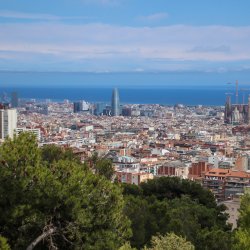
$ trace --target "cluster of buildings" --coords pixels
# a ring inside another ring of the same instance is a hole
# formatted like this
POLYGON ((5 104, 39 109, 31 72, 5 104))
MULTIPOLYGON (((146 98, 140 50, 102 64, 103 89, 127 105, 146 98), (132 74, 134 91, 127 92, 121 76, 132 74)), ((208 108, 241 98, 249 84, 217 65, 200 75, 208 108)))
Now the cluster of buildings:
POLYGON ((109 105, 105 103, 96 103, 92 105, 84 101, 78 101, 73 103, 74 107, 74 113, 89 113, 95 115, 117 116, 121 115, 122 108, 120 104, 120 102, 119 93, 117 88, 114 88, 112 95, 111 101, 111 105, 109 105))
POLYGON ((250 98, 248 105, 232 105, 227 101, 226 106, 188 106, 178 105, 172 106, 137 104, 120 105, 118 89, 114 89, 110 106, 100 106, 85 102, 78 104, 66 100, 60 103, 54 102, 39 103, 34 101, 27 101, 18 107, 18 120, 16 116, 16 109, 4 107, 0 108, 1 119, 0 132, 2 140, 7 135, 12 136, 14 132, 31 131, 36 135, 40 145, 49 144, 55 144, 65 147, 71 147, 83 162, 97 152, 100 157, 111 159, 115 172, 115 179, 120 182, 129 183, 137 185, 148 180, 162 176, 174 176, 198 182, 206 188, 212 191, 217 201, 225 203, 233 207, 232 211, 238 211, 233 204, 240 204, 234 201, 250 187, 250 135, 249 116, 250 98), (46 107, 47 112, 42 112, 38 107, 46 107), (9 130, 3 136, 1 131, 6 131, 6 123, 9 130), (240 115, 236 114, 238 109, 240 115))
POLYGON ((250 96, 248 99, 248 104, 233 104, 232 105, 230 96, 228 96, 226 101, 225 110, 225 122, 231 124, 241 124, 243 123, 250 124, 250 96))
POLYGON ((233 95, 233 93, 226 93, 227 96, 225 106, 225 112, 224 119, 225 123, 237 125, 240 124, 250 124, 250 96, 248 97, 247 104, 245 102, 245 93, 243 93, 250 90, 250 89, 239 89, 243 92, 242 97, 242 103, 239 103, 239 91, 238 81, 236 81, 235 100, 234 98, 235 103, 233 105, 231 95, 233 95))
POLYGON ((91 110, 92 104, 85 102, 81 102, 80 111, 75 112, 77 105, 66 100, 62 103, 49 102, 45 104, 49 113, 37 112, 35 107, 43 105, 36 102, 29 102, 18 108, 19 112, 18 121, 16 132, 29 131, 35 133, 41 145, 51 143, 74 148, 75 152, 80 155, 83 161, 96 152, 102 157, 110 158, 116 171, 116 176, 119 181, 137 184, 146 180, 161 176, 174 176, 199 182, 206 187, 213 191, 218 201, 230 199, 245 189, 248 185, 250 166, 250 142, 245 135, 247 127, 224 123, 224 107, 187 106, 179 105, 172 106, 152 105, 125 105, 121 108, 118 91, 114 89, 111 102, 109 115, 93 115, 91 110), (233 189, 227 182, 232 182, 232 178, 238 181, 233 189), (128 112, 126 116, 120 116, 123 109, 137 112, 128 112))

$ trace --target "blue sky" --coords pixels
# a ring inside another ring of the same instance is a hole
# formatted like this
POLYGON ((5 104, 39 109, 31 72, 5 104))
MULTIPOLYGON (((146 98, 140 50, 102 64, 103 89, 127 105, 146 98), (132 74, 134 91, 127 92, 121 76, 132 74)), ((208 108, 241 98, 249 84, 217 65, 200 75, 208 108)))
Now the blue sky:
POLYGON ((0 0, 0 71, 55 71, 112 72, 194 72, 192 71, 221 73, 230 72, 243 72, 250 71, 250 0, 232 0, 121 0, 6 0, 0 0))

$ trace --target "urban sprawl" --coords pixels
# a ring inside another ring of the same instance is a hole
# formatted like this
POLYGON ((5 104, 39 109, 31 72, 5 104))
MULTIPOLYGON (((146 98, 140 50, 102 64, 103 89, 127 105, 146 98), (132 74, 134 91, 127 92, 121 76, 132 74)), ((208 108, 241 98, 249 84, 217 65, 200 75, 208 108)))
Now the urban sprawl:
POLYGON ((115 171, 114 179, 120 182, 129 183, 137 185, 148 180, 162 176, 175 176, 185 179, 189 179, 199 183, 206 188, 212 191, 218 203, 223 203, 227 206, 230 217, 229 221, 235 228, 238 215, 238 209, 240 204, 239 196, 248 190, 250 182, 250 98, 247 104, 238 102, 238 93, 236 92, 235 104, 231 104, 231 96, 227 95, 225 107, 219 106, 186 106, 179 104, 172 106, 137 104, 120 105, 118 90, 114 88, 110 104, 102 103, 88 103, 84 101, 72 102, 65 100, 59 103, 48 100, 42 102, 34 100, 19 100, 16 92, 12 93, 10 102, 2 102, 0 109, 0 137, 2 142, 7 137, 11 137, 24 131, 30 131, 36 135, 39 145, 54 144, 64 147, 71 147, 83 162, 95 153, 100 157, 112 160, 115 171))

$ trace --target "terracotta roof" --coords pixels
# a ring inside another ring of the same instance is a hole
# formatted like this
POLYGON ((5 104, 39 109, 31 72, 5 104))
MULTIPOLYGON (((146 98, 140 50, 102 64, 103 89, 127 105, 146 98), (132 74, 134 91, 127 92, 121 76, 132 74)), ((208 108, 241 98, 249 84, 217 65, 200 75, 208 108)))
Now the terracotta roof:
POLYGON ((246 178, 250 178, 250 174, 247 173, 243 171, 233 171, 231 170, 227 175, 227 177, 235 177, 246 178))
POLYGON ((230 177, 247 178, 250 178, 250 174, 247 173, 243 171, 237 171, 229 169, 224 169, 214 168, 205 173, 205 176, 218 176, 223 177, 221 176, 230 177))

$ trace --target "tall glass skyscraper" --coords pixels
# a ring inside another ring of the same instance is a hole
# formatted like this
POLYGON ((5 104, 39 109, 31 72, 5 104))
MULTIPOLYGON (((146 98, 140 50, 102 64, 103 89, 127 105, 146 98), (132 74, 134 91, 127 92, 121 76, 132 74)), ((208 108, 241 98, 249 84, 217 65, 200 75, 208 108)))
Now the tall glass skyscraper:
POLYGON ((17 108, 19 106, 18 99, 18 93, 16 92, 12 92, 11 95, 11 107, 13 108, 17 108))
POLYGON ((116 88, 113 89, 111 104, 111 115, 114 116, 119 116, 120 114, 120 103, 118 89, 116 88))
POLYGON ((82 102, 78 101, 79 102, 74 102, 73 104, 74 106, 73 111, 74 109, 74 113, 78 113, 78 112, 82 111, 82 102))

